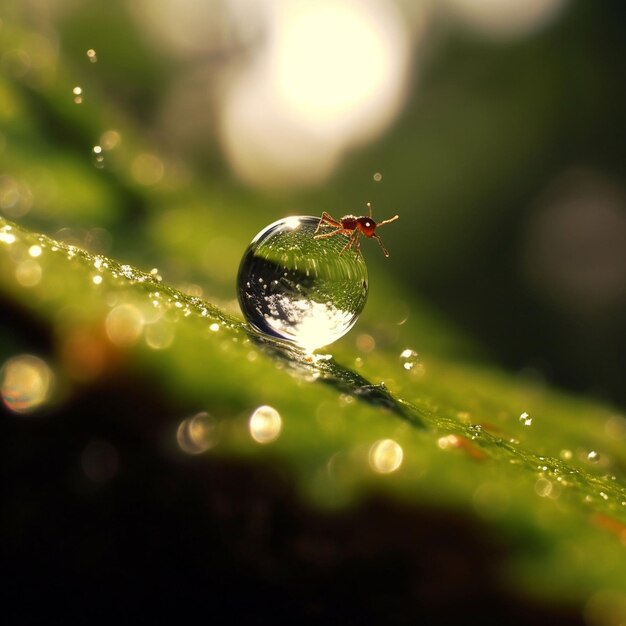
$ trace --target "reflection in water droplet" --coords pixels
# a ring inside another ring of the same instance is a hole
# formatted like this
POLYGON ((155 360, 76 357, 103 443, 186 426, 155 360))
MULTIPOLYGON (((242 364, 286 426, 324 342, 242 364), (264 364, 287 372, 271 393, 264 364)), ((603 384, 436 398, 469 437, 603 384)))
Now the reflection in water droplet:
POLYGON ((263 444, 269 443, 277 439, 280 434, 282 427, 282 421, 279 413, 274 408, 265 405, 257 408, 249 419, 249 430, 252 437, 256 442, 263 444))
POLYGON ((597 463, 600 459, 600 454, 596 451, 593 450, 589 452, 587 456, 587 460, 592 463, 597 463))
POLYGON ((107 334, 110 340, 116 345, 122 347, 132 346, 139 338, 142 332, 144 324, 144 319, 140 310, 132 304, 122 304, 111 310, 107 316, 105 324, 107 334))
POLYGON ((180 424, 177 431, 177 440, 178 444, 183 451, 189 454, 199 454, 215 446, 217 442, 217 421, 206 412, 201 412, 190 418, 184 419, 180 424))
POLYGON ((8 360, 4 365, 0 373, 0 392, 5 405, 11 410, 17 413, 28 413, 34 411, 49 399, 53 383, 53 374, 50 368, 43 360, 31 355, 19 355, 8 360))
POLYGON ((370 449, 369 456, 369 463, 372 469, 378 473, 386 474, 394 472, 401 466, 403 459, 403 449, 398 443, 391 439, 383 439, 374 443, 370 449))
POLYGON ((524 426, 528 427, 532 425, 532 419, 527 412, 524 412, 520 415, 519 420, 520 424, 524 426))
POLYGON ((299 216, 282 219, 268 226, 256 236, 244 254, 239 270, 237 282, 239 302, 245 318, 256 329, 264 333, 294 342, 306 350, 311 351, 334 342, 350 330, 364 307, 368 293, 367 270, 363 258, 353 250, 341 252, 348 240, 345 236, 339 235, 321 240, 313 238, 320 219, 312 216, 299 216))

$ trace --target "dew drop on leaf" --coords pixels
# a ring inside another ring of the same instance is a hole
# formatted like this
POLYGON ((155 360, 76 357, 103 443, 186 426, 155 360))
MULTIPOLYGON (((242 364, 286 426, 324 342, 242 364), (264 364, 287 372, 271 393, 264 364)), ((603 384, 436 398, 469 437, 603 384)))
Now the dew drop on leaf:
POLYGON ((367 270, 362 255, 351 249, 342 250, 349 239, 340 234, 322 240, 313 238, 320 218, 311 216, 296 216, 282 219, 266 227, 253 240, 244 255, 238 272, 237 289, 240 306, 248 323, 260 332, 294 342, 309 352, 336 341, 351 329, 364 307, 368 292, 367 270))
POLYGON ((520 424, 521 424, 528 427, 532 425, 532 419, 527 412, 524 412, 520 415, 519 420, 520 424))
POLYGON ((407 347, 400 355, 400 359, 403 369, 409 371, 413 369, 419 362, 419 357, 418 353, 411 349, 407 347))
POLYGON ((596 463, 600 460, 600 456, 598 452, 593 450, 589 452, 587 456, 587 460, 592 463, 596 463))

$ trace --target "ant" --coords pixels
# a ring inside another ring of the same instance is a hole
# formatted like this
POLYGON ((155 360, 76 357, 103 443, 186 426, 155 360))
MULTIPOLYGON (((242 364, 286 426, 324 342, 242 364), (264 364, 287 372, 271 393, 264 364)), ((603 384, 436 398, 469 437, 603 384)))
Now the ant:
POLYGON ((340 256, 347 249, 349 249, 356 245, 357 254, 360 254, 360 233, 369 238, 375 238, 378 242, 385 256, 389 258, 389 254, 384 246, 380 237, 376 234, 375 230, 379 227, 399 219, 398 215, 377 224, 372 218, 372 206, 368 201, 369 216, 363 216, 345 215, 339 220, 335 220, 331 215, 324 211, 321 217, 314 235, 314 239, 326 239, 338 234, 346 235, 350 239, 340 252, 340 256), (336 229, 331 232, 320 234, 315 234, 323 227, 332 227, 336 229))

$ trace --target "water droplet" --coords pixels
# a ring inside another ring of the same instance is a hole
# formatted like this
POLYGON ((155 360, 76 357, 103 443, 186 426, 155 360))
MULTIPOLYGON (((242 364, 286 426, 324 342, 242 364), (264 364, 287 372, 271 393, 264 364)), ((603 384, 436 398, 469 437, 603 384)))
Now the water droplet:
POLYGON ((270 443, 279 437, 282 427, 282 420, 280 414, 272 407, 265 405, 257 408, 253 413, 249 421, 249 428, 250 434, 255 441, 262 444, 270 443))
POLYGON ((567 449, 563 449, 560 453, 560 458, 564 460, 570 460, 573 458, 573 454, 571 450, 567 449))
POLYGON ((92 149, 92 157, 94 165, 99 169, 102 169, 104 166, 104 156, 102 147, 99 145, 95 145, 92 149))
POLYGON ((248 322, 261 332, 294 342, 306 350, 311 351, 334 342, 350 330, 364 307, 368 293, 367 270, 362 256, 353 250, 342 250, 348 240, 341 234, 322 240, 313 238, 320 219, 312 216, 296 216, 282 219, 268 226, 256 236, 244 254, 238 273, 238 295, 241 308, 248 322))
POLYGON ((413 370, 416 366, 420 364, 419 359, 418 353, 411 349, 407 348, 400 353, 400 359, 402 366, 405 370, 409 371, 413 370))
POLYGON ((83 102, 82 89, 80 86, 75 86, 72 91, 74 95, 74 101, 76 104, 80 104, 83 102))
POLYGON ((478 438, 482 435, 482 425, 478 424, 473 424, 468 427, 469 432, 470 431, 472 440, 478 438))
POLYGON ((369 456, 369 463, 372 469, 378 473, 387 474, 396 471, 402 463, 403 459, 403 449, 398 443, 391 439, 383 439, 374 443, 370 449, 369 456))
POLYGON ((93 49, 88 49, 86 53, 88 58, 91 63, 97 63, 98 60, 97 57, 96 51, 93 49))
POLYGON ((0 393, 5 405, 12 411, 19 413, 30 413, 47 401, 51 393, 53 382, 53 373, 47 364, 42 360, 34 356, 26 354, 17 356, 10 359, 4 364, 0 373, 0 393))
POLYGON ((31 245, 28 252, 32 258, 36 258, 40 256, 42 252, 42 250, 41 246, 37 245, 31 245))
POLYGON ((373 180, 376 182, 380 182, 382 179, 382 173, 378 172, 375 172, 373 176, 373 180))
POLYGON ((532 425, 532 419, 527 412, 523 412, 520 416, 519 418, 519 422, 524 426, 528 427, 532 425))
POLYGON ((589 452, 587 456, 587 460, 591 463, 597 463, 600 459, 600 454, 596 451, 593 450, 589 452))

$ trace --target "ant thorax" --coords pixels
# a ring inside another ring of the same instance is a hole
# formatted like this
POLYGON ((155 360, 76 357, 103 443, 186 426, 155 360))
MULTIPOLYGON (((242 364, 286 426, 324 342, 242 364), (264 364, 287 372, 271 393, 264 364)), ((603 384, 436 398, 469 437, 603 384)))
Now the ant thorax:
POLYGON ((344 229, 349 230, 354 230, 357 228, 358 218, 353 215, 346 215, 341 218, 341 225, 344 229))

